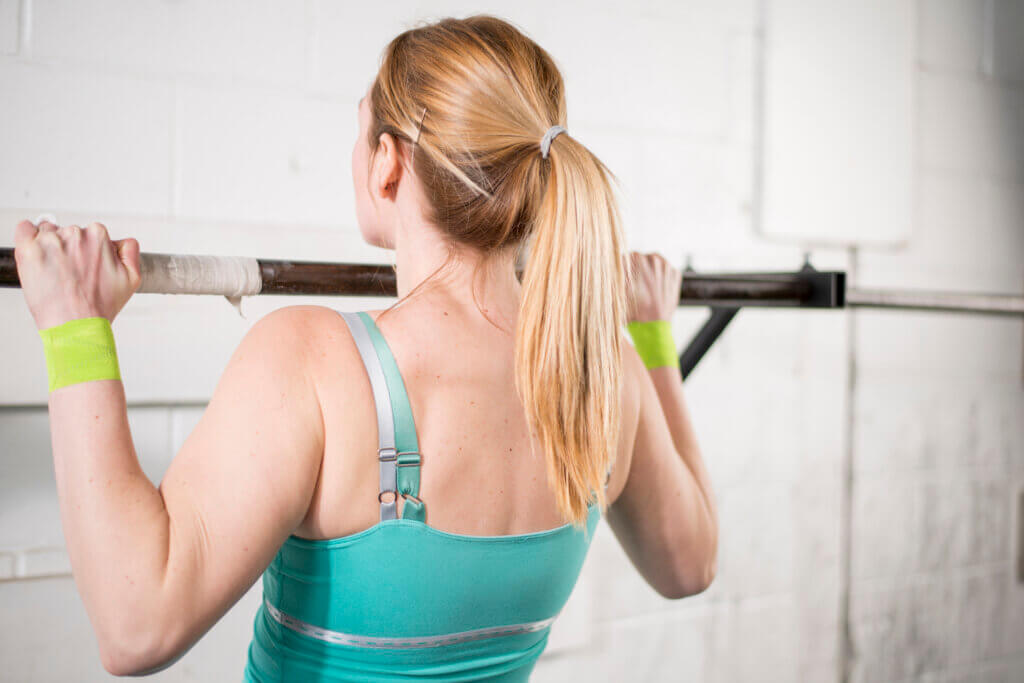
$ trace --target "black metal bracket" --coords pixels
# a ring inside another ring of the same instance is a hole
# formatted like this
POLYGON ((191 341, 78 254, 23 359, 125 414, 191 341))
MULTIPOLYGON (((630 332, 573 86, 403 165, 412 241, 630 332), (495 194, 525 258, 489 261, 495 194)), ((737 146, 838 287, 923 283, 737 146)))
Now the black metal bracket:
POLYGON ((728 282, 737 290, 735 301, 724 300, 719 297, 711 308, 711 314, 679 356, 681 374, 684 381, 721 335, 743 306, 772 307, 831 308, 843 308, 845 304, 845 273, 841 271, 817 271, 806 258, 803 267, 795 273, 777 272, 703 275, 696 285, 691 281, 687 287, 687 275, 696 272, 688 265, 684 270, 680 304, 692 305, 712 297, 701 289, 714 286, 716 277, 728 282))
POLYGON ((679 357, 681 373, 684 381, 719 337, 740 309, 736 307, 723 308, 719 307, 712 307, 710 316, 704 324, 691 340, 679 357))

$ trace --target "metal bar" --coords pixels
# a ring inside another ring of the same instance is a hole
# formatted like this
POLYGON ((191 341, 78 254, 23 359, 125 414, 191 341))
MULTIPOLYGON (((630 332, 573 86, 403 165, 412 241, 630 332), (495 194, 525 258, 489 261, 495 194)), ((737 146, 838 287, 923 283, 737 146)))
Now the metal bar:
POLYGON ((701 328, 694 336, 684 351, 680 354, 680 368, 684 381, 719 337, 738 312, 739 307, 712 307, 710 316, 701 328))
MULTIPOLYGON (((800 272, 699 274, 687 272, 682 283, 679 304, 683 306, 708 306, 738 307, 742 306, 835 308, 843 305, 844 272, 805 271, 800 272)), ((242 295, 269 294, 360 296, 397 296, 396 278, 393 266, 385 264, 248 259, 257 263, 261 283, 253 290, 242 295)), ((232 263, 232 270, 239 270, 238 278, 219 278, 221 264, 191 264, 189 256, 143 253, 143 281, 139 292, 158 293, 218 294, 237 297, 241 280, 244 285, 245 268, 232 263), (166 268, 176 261, 186 262, 178 270, 194 269, 196 274, 177 272, 174 277, 160 277, 161 285, 156 288, 146 286, 146 266, 166 268), (203 287, 197 287, 196 280, 204 280, 203 287)), ((20 287, 12 249, 0 247, 0 287, 20 287)))
MULTIPOLYGON (((966 294, 907 290, 847 289, 844 271, 818 271, 806 264, 799 272, 696 273, 686 270, 680 292, 679 306, 824 308, 866 307, 974 313, 1019 316, 1024 314, 1024 297, 992 294, 966 294)), ((300 261, 264 259, 223 259, 227 261, 249 261, 255 264, 261 280, 256 290, 241 295, 276 294, 354 296, 397 296, 395 270, 390 264, 300 261)), ((203 287, 201 293, 238 296, 239 280, 234 272, 220 273, 221 265, 207 264, 196 269, 215 282, 203 287)), ((0 287, 20 287, 12 248, 0 248, 0 287)), ((218 258, 142 253, 143 263, 159 270, 175 260, 218 258)), ((160 288, 147 288, 145 280, 138 291, 162 293, 198 293, 190 282, 167 284, 162 276, 160 288)))
POLYGON ((1024 316, 1024 297, 1018 296, 987 294, 972 294, 903 290, 887 290, 853 288, 846 290, 846 306, 851 307, 866 307, 943 312, 972 313, 1017 316, 1024 316))

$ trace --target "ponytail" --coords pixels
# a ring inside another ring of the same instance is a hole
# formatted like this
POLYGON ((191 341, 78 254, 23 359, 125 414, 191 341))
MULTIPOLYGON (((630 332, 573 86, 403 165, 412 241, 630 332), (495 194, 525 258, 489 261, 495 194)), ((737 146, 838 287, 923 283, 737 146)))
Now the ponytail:
POLYGON ((593 497, 603 513, 605 474, 618 443, 620 424, 621 347, 626 314, 625 265, 619 250, 623 242, 610 171, 580 143, 550 126, 551 121, 565 121, 564 81, 550 55, 511 24, 491 16, 477 16, 445 20, 405 31, 388 44, 370 94, 371 122, 368 141, 373 152, 382 133, 394 135, 413 147, 412 166, 429 202, 423 216, 451 242, 491 257, 524 247, 530 251, 522 279, 522 300, 515 333, 515 387, 523 403, 527 423, 543 449, 548 478, 563 518, 584 528, 593 497))
POLYGON ((585 147, 566 134, 551 144, 547 160, 539 161, 550 166, 533 231, 528 261, 523 275, 523 293, 516 333, 515 358, 515 384, 525 407, 528 425, 540 442, 559 509, 577 528, 586 522, 588 504, 594 497, 603 514, 607 505, 604 489, 605 475, 617 447, 620 428, 621 345, 626 303, 624 266, 620 252, 623 239, 609 170, 585 147))

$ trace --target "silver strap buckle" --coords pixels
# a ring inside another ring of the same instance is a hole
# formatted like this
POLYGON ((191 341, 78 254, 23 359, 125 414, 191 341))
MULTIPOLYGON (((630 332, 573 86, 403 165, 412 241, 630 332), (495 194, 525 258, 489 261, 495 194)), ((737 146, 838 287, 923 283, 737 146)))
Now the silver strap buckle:
MULTIPOLYGON (((405 463, 399 462, 395 463, 397 467, 410 466, 420 466, 422 458, 420 457, 416 462, 405 463)), ((402 451, 395 456, 397 460, 397 455, 410 454, 415 454, 421 456, 421 453, 417 451, 402 451)))

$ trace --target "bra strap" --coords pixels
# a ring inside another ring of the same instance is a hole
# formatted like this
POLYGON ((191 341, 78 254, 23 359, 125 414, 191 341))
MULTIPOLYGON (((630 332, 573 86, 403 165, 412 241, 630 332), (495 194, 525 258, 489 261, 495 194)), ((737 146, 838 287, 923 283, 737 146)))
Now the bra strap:
POLYGON ((397 484, 396 477, 397 451, 395 443, 394 423, 389 394, 383 370, 368 331, 362 319, 355 313, 338 311, 349 327, 369 376, 376 410, 378 429, 378 458, 380 466, 380 491, 378 498, 380 505, 380 517, 382 521, 397 518, 397 484), (390 491, 393 499, 389 501, 382 501, 383 494, 390 491))
POLYGON ((426 512, 425 505, 419 497, 421 457, 418 448, 418 441, 411 407, 402 377, 390 348, 372 317, 367 312, 358 312, 359 316, 365 325, 374 346, 383 371, 390 398, 390 406, 393 413, 395 440, 397 451, 397 492, 404 498, 402 518, 426 522, 426 512))

